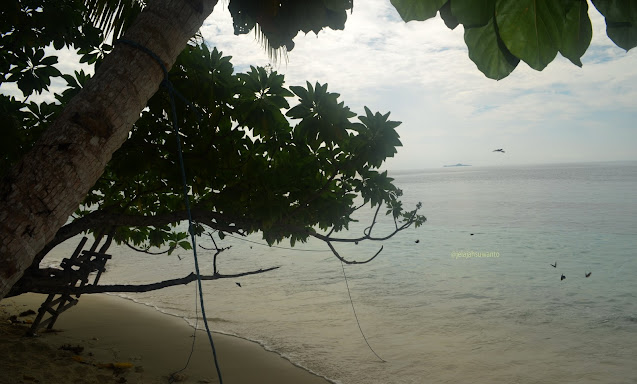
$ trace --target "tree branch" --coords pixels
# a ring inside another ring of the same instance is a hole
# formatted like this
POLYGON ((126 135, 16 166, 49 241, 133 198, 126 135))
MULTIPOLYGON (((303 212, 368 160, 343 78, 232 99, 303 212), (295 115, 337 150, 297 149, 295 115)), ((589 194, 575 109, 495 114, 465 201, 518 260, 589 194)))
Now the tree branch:
MULTIPOLYGON (((133 285, 124 284, 106 285, 87 285, 79 287, 67 287, 60 284, 60 279, 54 278, 49 278, 45 280, 41 278, 32 282, 36 285, 31 286, 20 292, 12 292, 10 296, 16 296, 20 294, 29 292, 47 294, 63 293, 74 294, 113 293, 120 293, 147 292, 178 285, 186 285, 197 280, 196 274, 192 273, 184 277, 166 280, 154 283, 133 285)), ((200 280, 215 280, 227 278, 233 278, 264 273, 281 267, 277 266, 268 268, 235 274, 222 274, 218 273, 211 275, 202 275, 200 280)))
POLYGON ((377 241, 382 241, 390 238, 399 232, 408 228, 416 221, 414 219, 419 207, 411 213, 411 215, 400 227, 394 217, 395 230, 383 237, 372 237, 371 232, 377 221, 377 216, 381 207, 380 203, 374 215, 372 222, 369 227, 365 228, 363 232, 363 236, 356 238, 336 238, 330 237, 334 231, 334 227, 325 235, 313 232, 309 235, 325 242, 336 257, 341 261, 347 264, 364 264, 370 262, 378 256, 383 249, 383 245, 376 254, 369 259, 361 262, 357 261, 349 261, 343 258, 337 251, 332 244, 332 242, 353 242, 357 244, 360 241, 368 240, 377 241))
POLYGON ((151 255, 160 255, 169 253, 172 250, 174 250, 174 247, 167 249, 169 250, 157 252, 152 252, 147 249, 143 250, 145 249, 138 248, 130 244, 129 242, 125 241, 124 244, 134 251, 151 255))
MULTIPOLYGON (((159 226, 186 220, 189 218, 186 210, 178 211, 150 216, 145 216, 115 213, 100 210, 96 210, 65 225, 58 230, 53 240, 48 243, 36 256, 32 264, 32 268, 37 268, 40 262, 53 248, 67 240, 77 235, 92 229, 99 228, 125 226, 133 227, 154 226, 159 226)), ((191 212, 194 220, 215 229, 230 233, 240 233, 244 224, 234 220, 228 220, 227 216, 209 210, 202 207, 194 206, 191 212)))
POLYGON ((376 254, 369 259, 364 261, 349 261, 340 256, 340 255, 328 240, 327 244, 335 256, 341 261, 347 264, 363 264, 371 262, 374 259, 378 256, 383 249, 383 245, 376 254))

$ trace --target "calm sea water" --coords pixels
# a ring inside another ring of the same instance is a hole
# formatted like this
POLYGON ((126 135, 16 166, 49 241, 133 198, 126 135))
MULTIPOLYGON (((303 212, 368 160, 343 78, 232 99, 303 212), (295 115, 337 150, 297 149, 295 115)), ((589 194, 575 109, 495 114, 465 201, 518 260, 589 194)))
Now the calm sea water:
MULTIPOLYGON (((637 163, 599 163, 496 168, 476 167, 447 168, 391 173, 404 192, 405 206, 421 201, 428 221, 423 227, 406 231, 383 243, 384 251, 370 264, 344 267, 358 319, 370 345, 386 362, 380 361, 367 346, 358 329, 339 261, 318 240, 299 245, 294 250, 268 247, 257 237, 246 239, 227 238, 219 244, 233 247, 219 256, 219 271, 227 274, 274 266, 282 268, 266 274, 204 283, 204 298, 212 329, 253 340, 317 374, 341 384, 394 383, 637 383, 637 217, 637 163)), ((125 248, 110 248, 114 256, 101 282, 108 283, 150 282, 187 275, 192 269, 192 255, 187 252, 165 256, 135 255, 125 248)), ((143 294, 124 295, 195 323, 195 284, 143 294)), ((339 246, 342 257, 360 261, 376 253, 381 243, 339 246)), ((211 268, 211 252, 199 250, 203 273, 211 268)), ((366 226, 371 213, 364 213, 352 236, 366 226)), ((392 222, 383 222, 376 229, 377 236, 392 228, 392 222)), ((57 252, 49 260, 67 256, 57 252)))

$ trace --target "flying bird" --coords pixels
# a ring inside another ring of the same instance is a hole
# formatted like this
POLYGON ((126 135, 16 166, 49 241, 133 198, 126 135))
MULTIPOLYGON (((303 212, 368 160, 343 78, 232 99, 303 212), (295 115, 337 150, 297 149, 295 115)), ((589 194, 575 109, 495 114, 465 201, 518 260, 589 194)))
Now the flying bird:
POLYGON ((556 268, 557 264, 557 262, 554 263, 556 264, 549 264, 553 267, 556 268))
POLYGON ((505 149, 504 151, 501 147, 500 149, 496 149, 491 152, 498 152, 505 153, 505 149))
POLYGON ((418 243, 421 241, 418 239, 414 241, 416 242, 414 243, 418 243))
POLYGON ((241 287, 241 284, 238 282, 236 282, 236 285, 239 287, 241 287))
POLYGON ((567 279, 566 278, 564 274, 563 273, 561 276, 561 280, 567 279))
POLYGON ((588 272, 590 273, 585 273, 585 277, 587 278, 590 277, 592 272, 588 272))

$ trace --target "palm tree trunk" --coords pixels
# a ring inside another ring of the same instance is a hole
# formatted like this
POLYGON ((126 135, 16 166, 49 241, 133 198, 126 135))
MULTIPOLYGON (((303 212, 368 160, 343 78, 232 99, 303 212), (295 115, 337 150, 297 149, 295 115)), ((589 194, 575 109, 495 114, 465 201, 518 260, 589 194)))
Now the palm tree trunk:
MULTIPOLYGON (((71 101, 57 119, 42 136, 31 151, 9 172, 0 185, 0 301, 31 263, 36 253, 44 247, 78 207, 84 197, 101 175, 112 155, 127 138, 130 130, 151 96, 156 92, 164 76, 161 67, 147 54, 127 44, 118 44, 106 58, 86 87, 71 101)), ((169 69, 188 41, 201 26, 218 0, 152 0, 123 37, 138 43, 156 53, 169 69)))

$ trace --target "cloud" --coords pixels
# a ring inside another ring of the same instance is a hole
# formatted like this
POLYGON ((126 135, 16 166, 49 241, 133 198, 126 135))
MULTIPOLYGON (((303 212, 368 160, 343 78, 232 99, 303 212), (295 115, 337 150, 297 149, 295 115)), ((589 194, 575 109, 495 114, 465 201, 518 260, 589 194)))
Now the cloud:
MULTIPOLYGON (((360 114, 364 105, 382 112, 392 111, 391 119, 404 122, 398 129, 404 145, 388 165, 395 168, 412 168, 418 166, 439 166, 451 157, 447 153, 460 152, 485 164, 502 162, 502 158, 493 159, 491 152, 493 145, 519 148, 521 156, 511 155, 508 159, 514 163, 546 162, 555 150, 546 142, 558 142, 572 149, 570 159, 581 160, 609 159, 617 148, 605 147, 598 134, 577 131, 587 126, 595 131, 605 126, 609 138, 635 120, 635 103, 637 92, 631 85, 637 81, 637 55, 633 52, 626 53, 606 38, 604 18, 592 6, 590 12, 594 28, 593 43, 583 59, 584 66, 580 69, 559 55, 543 72, 536 72, 522 62, 509 77, 497 82, 484 77, 468 57, 461 26, 452 31, 447 28, 439 17, 422 22, 404 23, 388 1, 372 0, 356 4, 343 31, 324 30, 317 35, 312 34, 296 36, 294 49, 288 54, 288 62, 278 62, 276 69, 285 74, 288 85, 300 85, 306 81, 328 83, 330 91, 339 93, 346 104, 360 114), (597 152, 588 151, 596 142, 602 145, 597 152), (605 122, 610 114, 616 126, 608 126, 605 122)), ((266 52, 251 35, 233 36, 231 19, 227 10, 215 9, 202 31, 207 41, 233 56, 233 62, 239 70, 251 64, 263 65, 269 62, 266 52)), ((630 144, 613 142, 627 151, 630 144)), ((636 136, 629 134, 634 144, 636 136)))

